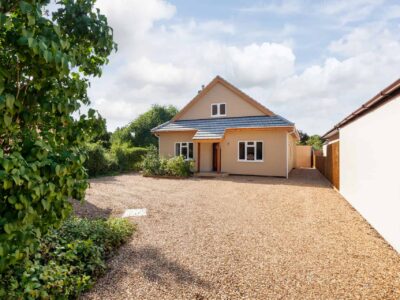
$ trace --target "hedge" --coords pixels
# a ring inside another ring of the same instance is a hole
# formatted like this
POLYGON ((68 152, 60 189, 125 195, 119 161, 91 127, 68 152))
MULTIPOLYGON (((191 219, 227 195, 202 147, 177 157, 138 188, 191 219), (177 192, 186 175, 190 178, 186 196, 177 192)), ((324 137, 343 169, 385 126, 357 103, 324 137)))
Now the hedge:
POLYGON ((113 254, 114 250, 128 239, 136 228, 126 219, 93 220, 76 218, 66 219, 60 229, 50 231, 41 239, 39 251, 23 263, 15 266, 0 274, 0 299, 74 299, 94 284, 96 278, 106 271, 106 260, 113 254))
POLYGON ((136 171, 140 169, 140 164, 144 157, 148 151, 148 148, 134 147, 130 147, 126 144, 117 144, 112 146, 111 151, 117 162, 118 167, 119 171, 123 172, 130 171, 136 171))
POLYGON ((88 158, 85 163, 86 168, 90 177, 94 177, 104 175, 109 175, 121 172, 136 171, 140 169, 140 164, 148 150, 147 148, 131 147, 125 144, 116 144, 111 147, 111 150, 106 150, 104 147, 97 143, 90 144, 87 144, 86 149, 88 158))

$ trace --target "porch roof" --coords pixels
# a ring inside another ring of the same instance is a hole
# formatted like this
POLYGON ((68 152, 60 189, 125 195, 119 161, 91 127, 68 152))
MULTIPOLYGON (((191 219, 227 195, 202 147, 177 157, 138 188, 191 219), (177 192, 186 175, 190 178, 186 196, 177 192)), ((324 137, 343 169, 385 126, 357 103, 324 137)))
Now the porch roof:
POLYGON ((255 128, 263 128, 286 127, 293 126, 295 124, 278 115, 274 115, 272 116, 258 116, 240 117, 220 118, 202 119, 170 121, 152 129, 152 132, 156 133, 172 131, 197 131, 192 139, 197 140, 222 139, 226 129, 255 128))

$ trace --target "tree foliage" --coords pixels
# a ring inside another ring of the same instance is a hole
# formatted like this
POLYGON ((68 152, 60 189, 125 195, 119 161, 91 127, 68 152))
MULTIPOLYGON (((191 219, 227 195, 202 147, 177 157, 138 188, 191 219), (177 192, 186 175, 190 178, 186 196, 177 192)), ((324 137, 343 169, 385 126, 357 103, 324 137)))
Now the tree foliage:
POLYGON ((298 131, 299 133, 300 139, 299 144, 302 145, 306 145, 308 138, 309 140, 309 135, 306 133, 300 130, 298 131))
POLYGON ((306 145, 310 145, 311 146, 316 150, 321 150, 323 145, 324 141, 321 137, 322 136, 316 135, 311 135, 306 142, 306 145))
POLYGON ((300 139, 299 144, 302 145, 307 145, 311 146, 315 149, 317 150, 321 150, 323 145, 324 141, 319 135, 314 135, 310 136, 306 133, 302 131, 299 131, 300 139))
POLYGON ((133 121, 128 125, 115 131, 112 137, 112 143, 128 143, 129 146, 146 147, 152 145, 157 145, 157 138, 151 133, 151 129, 168 121, 176 115, 178 111, 176 107, 172 106, 167 106, 153 105, 150 110, 141 115, 133 121))
POLYGON ((93 133, 90 139, 90 143, 96 143, 100 145, 106 149, 109 149, 111 146, 111 132, 107 132, 106 119, 99 115, 97 119, 93 120, 91 130, 93 133))
POLYGON ((107 63, 107 58, 116 46, 112 38, 112 29, 108 26, 106 17, 93 7, 95 0, 58 0, 59 8, 51 17, 44 14, 44 8, 50 0, 0 1, 0 186, 0 271, 21 261, 36 249, 39 238, 51 227, 60 223, 69 213, 71 209, 68 198, 83 199, 87 185, 87 175, 83 166, 85 154, 81 147, 90 137, 97 119, 96 113, 92 110, 76 119, 71 116, 80 109, 81 105, 89 105, 87 90, 89 84, 88 76, 101 76, 101 67, 107 63))

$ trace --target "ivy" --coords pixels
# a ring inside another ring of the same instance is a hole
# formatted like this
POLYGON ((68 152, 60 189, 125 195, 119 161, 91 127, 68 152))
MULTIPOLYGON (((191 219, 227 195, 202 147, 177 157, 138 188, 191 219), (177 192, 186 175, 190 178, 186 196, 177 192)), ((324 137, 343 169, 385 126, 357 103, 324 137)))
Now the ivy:
POLYGON ((94 134, 95 126, 98 115, 90 109, 87 115, 76 116, 82 106, 86 106, 90 104, 87 94, 89 83, 89 76, 100 76, 102 67, 108 62, 108 57, 116 47, 112 35, 112 29, 108 26, 106 17, 94 8, 95 0, 59 0, 57 11, 50 17, 46 11, 49 0, 36 0, 16 1, 0 0, 0 257, 0 272, 21 262, 37 250, 39 239, 51 228, 57 225, 71 213, 70 199, 82 200, 88 184, 86 171, 83 165, 86 158, 83 145, 94 134))

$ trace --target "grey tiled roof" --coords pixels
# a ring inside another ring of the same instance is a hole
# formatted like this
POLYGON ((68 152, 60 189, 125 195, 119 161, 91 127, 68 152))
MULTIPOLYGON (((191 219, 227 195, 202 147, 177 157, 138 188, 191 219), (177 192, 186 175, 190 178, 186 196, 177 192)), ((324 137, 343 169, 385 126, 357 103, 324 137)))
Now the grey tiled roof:
POLYGON ((256 116, 242 117, 220 118, 185 120, 170 121, 152 129, 152 132, 177 131, 186 131, 195 130, 197 131, 193 138, 194 139, 218 139, 222 138, 226 129, 231 128, 266 128, 286 126, 293 126, 295 125, 291 122, 278 115, 272 116, 256 116))

